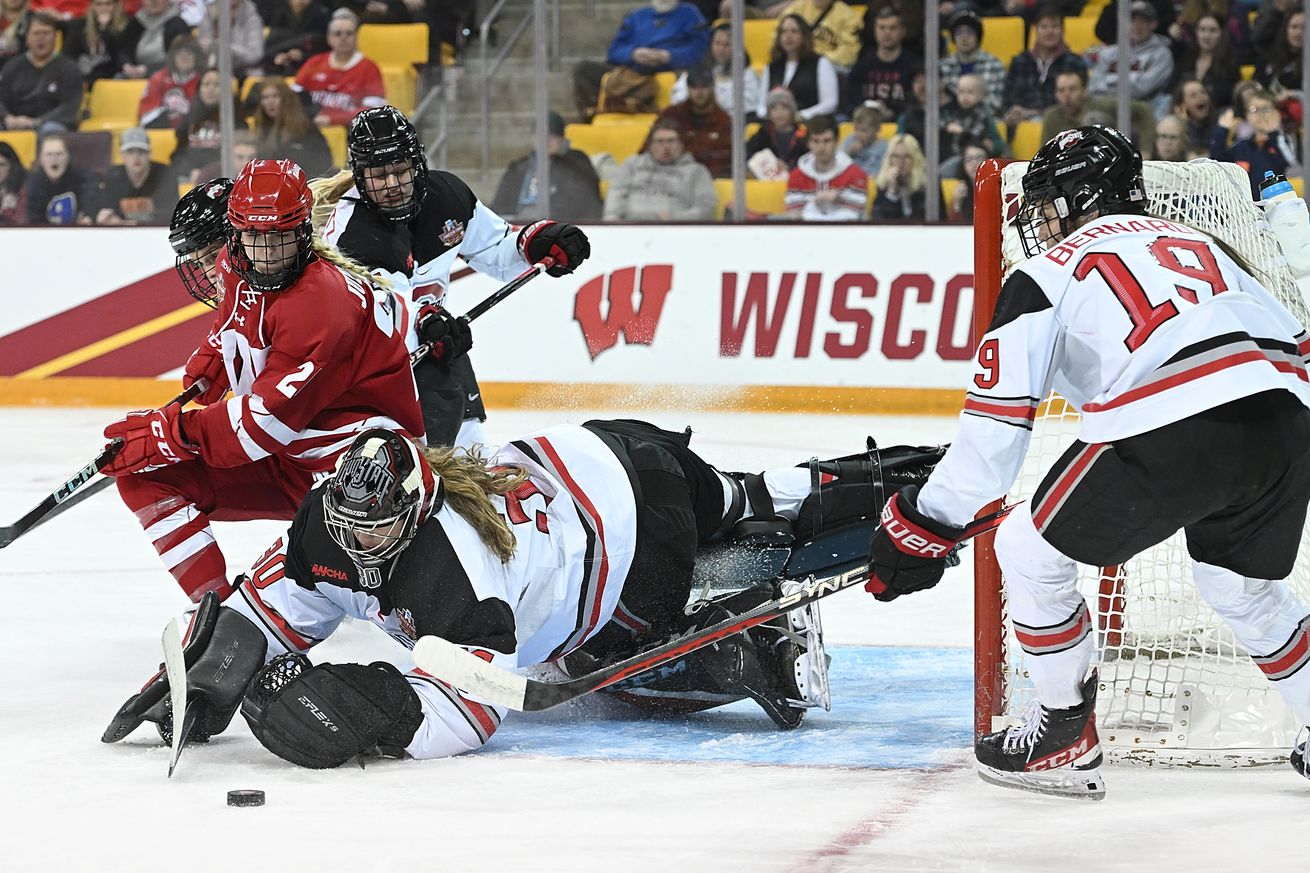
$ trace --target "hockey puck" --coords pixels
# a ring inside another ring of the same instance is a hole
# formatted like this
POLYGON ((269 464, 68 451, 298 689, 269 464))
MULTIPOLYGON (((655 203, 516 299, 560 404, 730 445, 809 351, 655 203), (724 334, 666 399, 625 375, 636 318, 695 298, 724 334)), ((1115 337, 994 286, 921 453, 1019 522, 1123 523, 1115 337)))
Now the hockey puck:
POLYGON ((227 792, 227 805, 234 807, 253 807, 265 805, 265 793, 261 790, 232 790, 227 792))

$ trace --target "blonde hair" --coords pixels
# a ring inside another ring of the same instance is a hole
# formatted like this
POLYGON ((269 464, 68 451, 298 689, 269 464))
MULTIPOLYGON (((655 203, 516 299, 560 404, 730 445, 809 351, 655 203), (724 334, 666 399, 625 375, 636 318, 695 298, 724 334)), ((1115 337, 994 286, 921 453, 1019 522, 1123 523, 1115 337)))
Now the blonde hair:
POLYGON ((308 184, 314 199, 311 216, 314 230, 320 234, 342 196, 354 185, 353 171, 345 169, 332 176, 313 179, 308 184))
POLYGON ((879 189, 889 188, 894 172, 892 161, 892 153, 898 145, 904 145, 911 157, 912 165, 910 180, 905 193, 916 193, 926 186, 926 162, 922 151, 916 138, 909 133, 899 133, 889 138, 887 150, 877 176, 877 185, 879 189))
POLYGON ((312 249, 319 258, 360 279, 374 286, 390 290, 392 286, 391 281, 384 276, 371 273, 368 268, 347 256, 334 246, 327 242, 315 231, 312 237, 312 249))
POLYGON ((485 546, 505 564, 512 560, 516 547, 516 541, 505 519, 489 500, 490 496, 508 494, 527 481, 527 475, 521 468, 510 466, 490 467, 475 447, 467 450, 451 446, 429 446, 422 449, 423 456, 443 482, 446 504, 472 526, 485 546))

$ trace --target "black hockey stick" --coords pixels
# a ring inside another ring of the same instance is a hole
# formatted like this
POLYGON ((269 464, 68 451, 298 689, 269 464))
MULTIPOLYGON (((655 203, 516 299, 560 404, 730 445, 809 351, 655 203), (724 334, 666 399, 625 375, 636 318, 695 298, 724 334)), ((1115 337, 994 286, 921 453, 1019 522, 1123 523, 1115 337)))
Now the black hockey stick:
MULTIPOLYGON (((631 657, 591 673, 556 683, 537 681, 488 663, 464 648, 439 637, 423 636, 415 645, 413 655, 417 666, 435 678, 496 705, 519 711, 538 711, 550 708, 609 686, 706 646, 782 616, 795 609, 869 580, 869 566, 861 565, 845 572, 827 577, 811 577, 801 583, 800 589, 712 625, 674 638, 631 657)), ((977 520, 966 527, 962 542, 994 529, 1011 510, 1010 506, 977 520)))
MULTIPOLYGON (((114 440, 92 461, 78 471, 25 515, 12 525, 0 527, 0 548, 4 548, 29 531, 107 487, 113 480, 107 476, 83 491, 82 487, 118 454, 122 447, 122 440, 114 440)), ((205 386, 203 381, 198 381, 166 404, 178 403, 185 404, 199 395, 205 386)))
MULTIPOLYGON (((533 265, 458 318, 466 323, 471 323, 538 275, 554 265, 554 259, 547 257, 533 265)), ((417 347, 410 357, 411 367, 422 360, 431 350, 431 343, 423 343, 417 347)))

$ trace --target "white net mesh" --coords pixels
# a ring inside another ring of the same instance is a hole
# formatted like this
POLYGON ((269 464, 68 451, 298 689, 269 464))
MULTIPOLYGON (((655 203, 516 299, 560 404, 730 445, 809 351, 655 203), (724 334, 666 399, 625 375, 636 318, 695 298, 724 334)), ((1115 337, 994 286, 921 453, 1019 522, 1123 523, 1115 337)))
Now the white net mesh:
MULTIPOLYGON (((1192 585, 1189 559, 1180 534, 1107 574, 1096 568, 1083 568, 1078 584, 1096 619, 1101 661, 1098 719, 1103 744, 1112 759, 1152 763, 1236 766, 1283 761, 1301 725, 1192 585)), ((1144 172, 1151 214, 1211 233, 1244 257, 1257 276, 1303 323, 1310 323, 1305 304, 1258 206, 1252 202, 1247 174, 1235 165, 1201 161, 1188 163, 1147 162, 1144 172)), ((1053 394, 1039 411, 1029 455, 1009 499, 1028 498, 1036 489, 1044 473, 1078 435, 1078 413, 1053 394)), ((1032 697, 1032 687, 1002 602, 1001 607, 1005 628, 1004 715, 1016 716, 1032 697)), ((1025 164, 1016 162, 1002 169, 1002 217, 1016 215, 1025 164)), ((1310 602, 1310 544, 1304 536, 1290 585, 1305 604, 1310 602)), ((1007 223, 1003 235, 1002 267, 1005 271, 1024 258, 1018 235, 1007 223)))

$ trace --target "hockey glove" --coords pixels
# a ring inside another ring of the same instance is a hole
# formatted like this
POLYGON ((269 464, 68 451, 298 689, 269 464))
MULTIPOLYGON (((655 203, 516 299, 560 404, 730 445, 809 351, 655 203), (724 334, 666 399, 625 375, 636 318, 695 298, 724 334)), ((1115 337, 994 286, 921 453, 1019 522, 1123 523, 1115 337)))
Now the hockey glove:
POLYGON ((207 406, 219 401, 228 388, 228 380, 223 358, 205 343, 192 354, 187 362, 182 382, 183 388, 190 388, 194 383, 203 380, 206 384, 195 402, 207 406))
POLYGON ((117 477, 155 469, 195 458, 200 448, 186 439, 181 426, 182 411, 179 403, 173 402, 161 409, 130 412, 121 420, 106 427, 103 434, 108 440, 122 439, 122 447, 100 472, 117 477))
POLYGON ((425 304, 420 310, 416 323, 416 331, 420 340, 431 345, 430 357, 443 363, 448 363, 467 353, 474 346, 469 323, 462 318, 456 317, 443 308, 434 304, 425 304))
POLYGON ((888 602, 901 595, 933 587, 939 582, 952 555, 952 550, 964 534, 964 529, 929 518, 918 510, 916 504, 919 489, 917 485, 909 485, 888 500, 881 513, 879 528, 875 531, 870 544, 870 569, 872 577, 864 588, 878 600, 888 602))
POLYGON ((530 263, 535 264, 547 257, 553 258, 554 264, 545 272, 554 277, 559 277, 572 272, 591 255, 588 239, 584 232, 574 225, 545 220, 541 220, 526 227, 519 233, 518 246, 521 255, 530 263))
POLYGON ((295 652, 273 659, 254 681, 242 704, 242 713, 256 739, 273 754, 299 766, 320 769, 336 767, 360 753, 377 752, 399 758, 423 721, 422 705, 417 694, 397 668, 388 663, 310 665, 308 659, 295 652))
MULTIPOLYGON (((184 636, 183 657, 187 672, 188 703, 198 695, 203 697, 203 705, 192 734, 193 739, 203 741, 225 730, 232 718, 250 680, 264 663, 267 641, 263 633, 241 614, 221 606, 217 593, 209 592, 201 599, 184 636)), ((166 672, 162 669, 121 706, 102 735, 102 742, 113 743, 125 738, 144 721, 155 722, 163 739, 170 744, 174 715, 171 711, 170 689, 166 672)))

